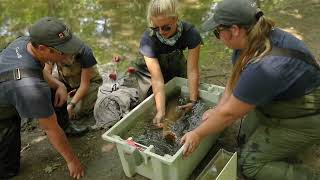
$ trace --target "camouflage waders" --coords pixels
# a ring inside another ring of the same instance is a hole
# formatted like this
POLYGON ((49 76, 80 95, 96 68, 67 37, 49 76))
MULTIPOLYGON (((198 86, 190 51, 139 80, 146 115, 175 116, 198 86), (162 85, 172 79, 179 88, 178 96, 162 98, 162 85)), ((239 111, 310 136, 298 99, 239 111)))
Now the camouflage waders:
POLYGON ((316 89, 311 93, 296 99, 285 101, 278 101, 268 106, 257 108, 257 117, 260 123, 241 150, 240 157, 240 169, 245 176, 258 180, 316 180, 320 179, 319 175, 309 168, 302 164, 295 163, 291 163, 287 160, 293 158, 299 153, 303 151, 307 148, 320 141, 320 116, 319 112, 320 106, 320 89, 316 89))
MULTIPOLYGON (((97 97, 98 90, 102 83, 102 79, 95 65, 94 68, 93 66, 95 73, 94 77, 90 80, 90 84, 87 95, 79 102, 75 105, 74 112, 75 112, 77 117, 79 117, 91 114, 93 110, 97 97)), ((66 85, 68 89, 68 92, 74 89, 75 89, 79 88, 81 80, 81 66, 79 62, 73 61, 68 64, 60 65, 58 65, 59 79, 63 81, 66 85)), ((70 102, 72 98, 68 98, 68 103, 70 102)))

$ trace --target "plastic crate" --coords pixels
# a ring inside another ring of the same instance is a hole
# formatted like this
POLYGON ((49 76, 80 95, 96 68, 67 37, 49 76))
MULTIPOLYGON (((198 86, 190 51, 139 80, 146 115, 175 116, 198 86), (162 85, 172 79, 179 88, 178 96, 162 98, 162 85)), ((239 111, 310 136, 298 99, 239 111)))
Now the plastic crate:
MULTIPOLYGON (((133 145, 126 140, 122 139, 121 137, 132 128, 139 119, 138 117, 142 114, 151 106, 155 106, 154 96, 151 95, 130 112, 111 128, 107 132, 102 135, 103 139, 116 144, 117 150, 126 176, 131 177, 137 173, 148 178, 158 180, 182 180, 187 179, 194 169, 207 153, 218 137, 218 135, 213 135, 209 136, 203 140, 201 142, 197 149, 189 156, 187 158, 183 157, 183 146, 172 156, 167 154, 163 156, 154 153, 153 149, 153 145, 146 147, 136 143, 133 145)), ((217 103, 223 92, 224 88, 220 86, 205 84, 200 84, 199 95, 201 99, 213 104, 217 103)), ((167 96, 174 92, 179 87, 182 93, 188 93, 187 79, 176 77, 167 83, 165 87, 166 94, 167 96)))
POLYGON ((237 178, 237 153, 232 153, 227 151, 223 149, 220 149, 215 155, 213 158, 201 173, 196 180, 236 180, 237 178))

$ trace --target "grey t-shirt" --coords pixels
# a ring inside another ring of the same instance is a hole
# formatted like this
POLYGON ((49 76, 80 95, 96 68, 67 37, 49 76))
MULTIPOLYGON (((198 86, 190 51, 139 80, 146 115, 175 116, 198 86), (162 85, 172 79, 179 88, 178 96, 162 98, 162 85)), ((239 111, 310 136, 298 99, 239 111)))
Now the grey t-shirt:
MULTIPOLYGON (((293 58, 280 56, 266 56, 261 61, 247 65, 241 74, 234 91, 233 95, 242 101, 259 106, 267 104, 275 100, 286 100, 301 96, 308 93, 312 90, 320 85, 320 72, 314 67, 301 60, 293 58)), ((279 29, 274 29, 270 35, 273 46, 285 48, 295 49, 311 55, 311 54, 303 42, 286 32, 279 29)), ((234 64, 240 53, 239 50, 235 50, 233 54, 232 60, 234 64)))
MULTIPOLYGON (((51 95, 50 88, 45 80, 42 78, 29 77, 31 78, 24 78, 20 80, 13 80, 0 83, 0 105, 9 107, 14 108, 18 111, 20 117, 25 118, 44 118, 48 117, 54 113, 54 111, 51 100, 51 95)), ((38 70, 41 72, 43 68, 41 64, 30 55, 27 51, 27 44, 29 41, 29 37, 20 37, 14 41, 5 48, 0 54, 0 73, 18 68, 22 69, 26 68, 38 70)))

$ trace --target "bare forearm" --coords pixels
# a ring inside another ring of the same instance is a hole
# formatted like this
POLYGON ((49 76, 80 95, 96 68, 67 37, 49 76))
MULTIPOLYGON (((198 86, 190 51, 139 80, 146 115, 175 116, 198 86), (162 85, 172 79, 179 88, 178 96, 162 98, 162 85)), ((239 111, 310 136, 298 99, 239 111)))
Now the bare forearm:
POLYGON ((49 140, 54 147, 63 157, 66 161, 67 162, 71 162, 75 156, 67 139, 64 133, 60 127, 59 127, 55 129, 46 129, 45 131, 47 135, 49 140))
POLYGON ((228 86, 229 86, 229 83, 227 83, 227 87, 225 87, 223 94, 218 103, 218 105, 221 105, 228 101, 229 97, 230 99, 231 93, 228 86))
POLYGON ((200 137, 201 139, 211 134, 216 134, 222 131, 236 120, 238 117, 235 116, 229 113, 224 112, 218 107, 219 108, 215 108, 213 112, 207 120, 202 123, 199 127, 194 130, 200 137))
POLYGON ((50 74, 49 73, 47 70, 43 70, 43 74, 44 78, 47 82, 50 88, 51 87, 52 89, 56 89, 60 86, 61 87, 63 86, 64 88, 64 84, 57 79, 55 78, 50 74))
POLYGON ((158 113, 162 113, 164 116, 165 112, 165 96, 164 83, 154 82, 152 83, 152 87, 154 94, 156 104, 156 108, 158 113))
POLYGON ((188 59, 187 63, 187 71, 189 90, 190 96, 190 100, 192 100, 194 101, 198 99, 199 91, 198 92, 199 86, 199 67, 200 49, 200 43, 196 48, 192 49, 189 49, 188 59))
POLYGON ((188 82, 190 95, 188 96, 190 96, 190 100, 195 101, 198 99, 199 93, 198 88, 199 90, 199 71, 194 71, 196 72, 191 72, 193 73, 188 76, 188 82))
POLYGON ((218 105, 221 105, 225 103, 226 101, 227 103, 228 98, 231 96, 227 90, 226 88, 224 92, 223 93, 223 94, 218 103, 218 105))
POLYGON ((72 102, 76 104, 77 103, 87 95, 89 89, 89 85, 84 86, 80 85, 80 86, 77 90, 71 101, 72 102))
POLYGON ((77 103, 83 98, 87 95, 91 83, 91 79, 95 76, 96 73, 94 68, 92 67, 88 68, 85 68, 81 70, 81 79, 80 86, 77 90, 75 95, 73 97, 71 102, 76 103, 77 103))
POLYGON ((45 131, 47 135, 49 140, 54 147, 64 158, 67 162, 71 162, 75 155, 72 150, 64 133, 60 127, 57 122, 57 118, 55 114, 52 115, 46 118, 40 118, 39 120, 39 124, 41 128, 45 131))

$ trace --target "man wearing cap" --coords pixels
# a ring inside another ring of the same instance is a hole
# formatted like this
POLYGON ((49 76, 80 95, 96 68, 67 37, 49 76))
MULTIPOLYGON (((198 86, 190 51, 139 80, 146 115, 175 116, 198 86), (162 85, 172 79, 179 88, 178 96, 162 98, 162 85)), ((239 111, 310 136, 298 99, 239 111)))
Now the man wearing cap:
MULTIPOLYGON (((84 175, 84 170, 78 158, 72 150, 65 135, 57 122, 57 117, 54 107, 60 107, 64 105, 67 97, 66 88, 62 83, 58 81, 43 69, 45 62, 52 62, 61 63, 65 62, 81 50, 83 44, 69 29, 65 24, 54 18, 46 17, 41 19, 31 26, 29 30, 30 36, 18 38, 6 47, 0 54, 0 129, 0 179, 5 179, 15 176, 19 172, 20 166, 20 152, 21 148, 20 131, 20 118, 28 118, 37 119, 41 128, 45 131, 49 140, 54 147, 63 157, 66 161, 71 176, 78 179, 84 175), (52 101, 51 89, 54 89, 55 94, 52 101)), ((71 126, 68 123, 68 119, 62 119, 66 129, 71 126)))
MULTIPOLYGON (((292 35, 276 27, 272 20, 264 16, 261 10, 253 3, 248 0, 223 0, 217 4, 213 17, 204 24, 204 30, 213 32, 222 43, 234 51, 231 59, 234 66, 223 95, 216 107, 205 112, 202 117, 203 123, 193 131, 189 132, 182 137, 182 143, 184 143, 184 154, 188 155, 195 150, 201 140, 209 134, 218 133, 237 120, 242 118, 250 112, 254 111, 259 122, 253 132, 243 136, 244 142, 240 148, 239 169, 247 178, 261 180, 320 180, 320 175, 310 168, 295 159, 298 153, 320 142, 320 68, 315 59, 304 43, 292 35)), ((244 127, 252 125, 247 123, 248 118, 244 122, 244 127)))
MULTIPOLYGON (((61 55, 68 55, 63 61, 59 60, 58 64, 67 64, 71 61, 73 61, 74 57, 80 52, 88 51, 87 48, 82 41, 72 34, 70 30, 63 24, 54 18, 48 17, 44 18, 36 24, 29 30, 31 41, 34 46, 38 46, 40 44, 44 44, 48 46, 53 51, 55 51, 61 55), (78 47, 74 45, 79 44, 78 47)), ((77 127, 69 121, 69 117, 68 113, 67 108, 70 104, 65 103, 56 105, 56 102, 60 100, 61 103, 66 101, 67 97, 66 91, 57 91, 52 88, 52 100, 54 103, 54 108, 59 126, 62 128, 67 136, 81 136, 88 132, 88 128, 81 128, 77 127)), ((56 61, 49 61, 44 64, 53 63, 56 61)), ((61 83, 56 80, 55 81, 62 86, 66 86, 61 83)), ((47 71, 43 73, 48 73, 47 71)))

